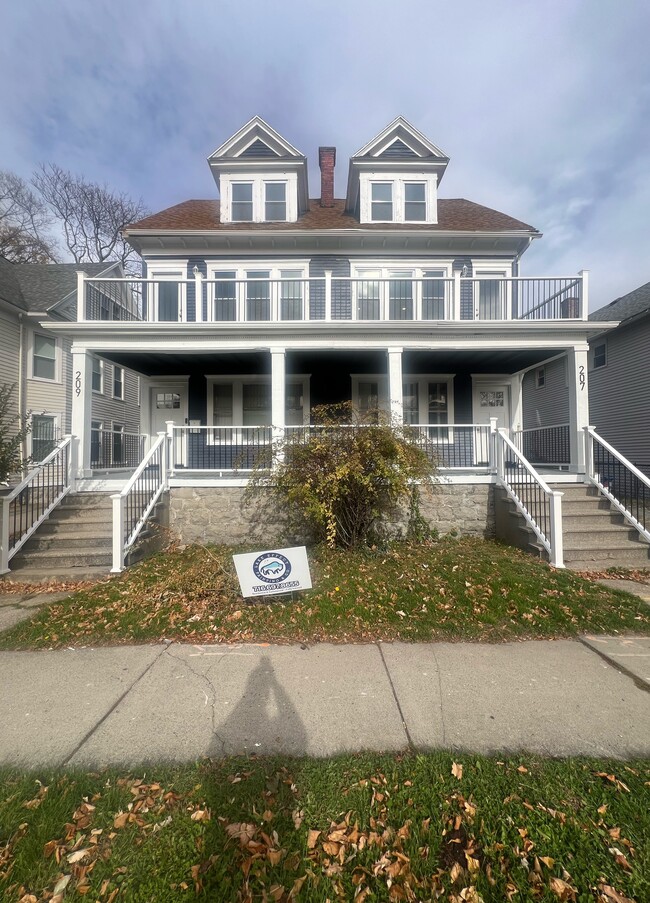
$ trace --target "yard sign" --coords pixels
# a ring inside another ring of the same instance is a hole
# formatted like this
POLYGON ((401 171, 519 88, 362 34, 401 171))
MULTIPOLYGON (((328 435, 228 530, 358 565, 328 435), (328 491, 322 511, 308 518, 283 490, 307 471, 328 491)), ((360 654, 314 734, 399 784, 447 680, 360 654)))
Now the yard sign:
POLYGON ((234 555, 233 559, 239 580, 242 594, 246 597, 285 593, 312 588, 306 548, 302 546, 247 554, 234 555))

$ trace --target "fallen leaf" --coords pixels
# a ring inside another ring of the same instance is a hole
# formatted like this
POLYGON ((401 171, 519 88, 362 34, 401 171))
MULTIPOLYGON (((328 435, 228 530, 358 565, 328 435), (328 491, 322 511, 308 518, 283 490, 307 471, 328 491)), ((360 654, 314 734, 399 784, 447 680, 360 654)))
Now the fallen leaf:
POLYGON ((517 768, 517 770, 518 772, 523 774, 528 773, 528 769, 525 766, 521 765, 517 768))
POLYGON ((635 903, 635 901, 621 894, 612 886, 605 884, 601 884, 599 887, 599 892, 605 899, 607 903, 635 903))
POLYGON ((307 848, 312 849, 314 848, 321 833, 320 831, 316 830, 310 830, 308 834, 307 843, 307 848))
POLYGON ((451 774, 459 780, 461 780, 463 776, 463 765, 453 761, 451 769, 451 774))
POLYGON ((576 889, 562 879, 555 877, 551 877, 550 882, 550 888, 561 901, 576 901, 576 889))
POLYGON ((623 853, 619 849, 615 847, 610 847, 609 851, 615 858, 616 863, 625 869, 631 871, 632 869, 630 864, 623 853))
POLYGON ((119 813, 114 819, 114 828, 119 829, 124 828, 127 823, 129 819, 129 813, 119 813))
POLYGON ((73 864, 80 861, 87 856, 89 852, 89 848, 83 848, 85 849, 80 849, 73 852, 67 856, 67 861, 71 864, 73 864))

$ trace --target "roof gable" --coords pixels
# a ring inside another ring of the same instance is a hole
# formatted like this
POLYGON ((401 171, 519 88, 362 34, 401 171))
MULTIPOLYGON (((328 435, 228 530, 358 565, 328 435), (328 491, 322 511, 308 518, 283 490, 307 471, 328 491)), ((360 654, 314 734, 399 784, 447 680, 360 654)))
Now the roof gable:
MULTIPOLYGON (((438 158, 442 161, 449 162, 446 154, 429 140, 403 117, 399 116, 368 143, 354 154, 354 158, 369 157, 377 158, 383 156, 398 140, 406 149, 404 156, 425 158, 430 157, 438 158)), ((393 152, 388 155, 393 157, 398 155, 393 152)))
POLYGON ((255 116, 219 147, 209 156, 208 162, 226 159, 234 159, 255 156, 255 151, 251 152, 251 148, 257 148, 261 145, 264 149, 260 156, 284 158, 304 159, 304 155, 299 151, 263 120, 259 116, 255 116))

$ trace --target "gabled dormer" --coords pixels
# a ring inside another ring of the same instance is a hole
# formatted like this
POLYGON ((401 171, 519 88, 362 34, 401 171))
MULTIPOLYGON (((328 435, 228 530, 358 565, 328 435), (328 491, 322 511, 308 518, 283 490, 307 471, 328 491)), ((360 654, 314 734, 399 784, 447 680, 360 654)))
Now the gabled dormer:
POLYGON ((437 187, 443 176, 449 159, 445 154, 402 117, 398 117, 370 142, 358 151, 350 160, 346 206, 347 212, 359 217, 360 223, 437 223, 437 187))
POLYGON ((294 147, 259 117, 255 117, 210 155, 208 162, 220 193, 220 219, 222 223, 239 222, 294 222, 308 209, 308 190, 306 158, 294 147))

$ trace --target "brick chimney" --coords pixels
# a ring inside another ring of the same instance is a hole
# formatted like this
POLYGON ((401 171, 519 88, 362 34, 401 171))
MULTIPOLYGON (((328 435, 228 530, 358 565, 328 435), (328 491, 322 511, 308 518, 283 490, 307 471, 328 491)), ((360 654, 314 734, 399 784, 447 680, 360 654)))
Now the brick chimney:
POLYGON ((336 156, 336 147, 319 147, 319 164, 321 171, 321 194, 320 203, 322 207, 332 207, 334 204, 334 171, 336 156))

